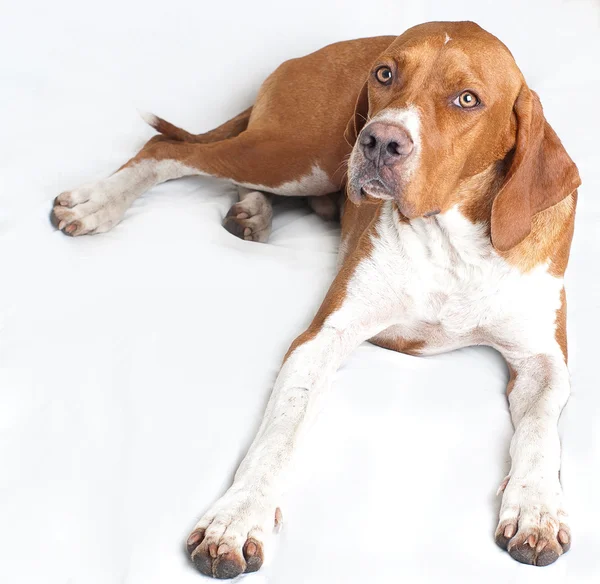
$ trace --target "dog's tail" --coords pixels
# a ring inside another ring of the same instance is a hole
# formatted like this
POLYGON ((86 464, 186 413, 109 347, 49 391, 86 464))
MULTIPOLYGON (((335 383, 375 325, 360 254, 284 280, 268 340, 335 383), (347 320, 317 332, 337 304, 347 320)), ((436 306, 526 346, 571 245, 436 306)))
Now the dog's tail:
POLYGON ((209 143, 223 140, 237 136, 247 128, 252 108, 252 106, 230 120, 214 129, 202 134, 193 134, 172 124, 169 122, 153 114, 144 112, 140 112, 141 117, 151 126, 160 133, 168 138, 183 142, 200 143, 209 143))

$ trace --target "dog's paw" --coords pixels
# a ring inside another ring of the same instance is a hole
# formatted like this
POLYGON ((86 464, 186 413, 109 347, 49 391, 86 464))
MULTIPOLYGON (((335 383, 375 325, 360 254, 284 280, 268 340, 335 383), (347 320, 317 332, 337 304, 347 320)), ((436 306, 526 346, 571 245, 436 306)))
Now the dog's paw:
POLYGON ((274 529, 281 523, 281 513, 278 507, 253 495, 238 491, 234 494, 227 494, 215 503, 197 524, 187 540, 187 551, 195 567, 203 574, 222 579, 233 578, 243 573, 256 572, 263 564, 265 542, 274 529))
POLYGON ((271 232, 272 218, 272 207, 270 201, 263 193, 257 191, 246 194, 243 200, 233 205, 227 214, 223 222, 223 226, 232 234, 242 239, 263 243, 267 241, 271 232))
POLYGON ((571 536, 566 514, 562 504, 562 490, 558 481, 551 485, 543 481, 517 480, 510 478, 505 488, 498 526, 495 535, 496 544, 508 551, 512 558, 520 562, 538 566, 545 566, 552 563, 569 550, 571 543, 571 536))
POLYGON ((104 232, 109 230, 120 222, 125 212, 138 195, 131 187, 127 172, 121 171, 108 178, 86 184, 79 188, 61 193, 55 200, 51 214, 51 220, 54 226, 68 235, 75 236, 104 232))

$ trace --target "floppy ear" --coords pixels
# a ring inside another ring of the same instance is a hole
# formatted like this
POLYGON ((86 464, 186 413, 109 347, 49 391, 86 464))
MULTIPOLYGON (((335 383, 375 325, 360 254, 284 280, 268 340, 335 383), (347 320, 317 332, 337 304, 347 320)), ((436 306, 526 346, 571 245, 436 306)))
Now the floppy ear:
POLYGON ((531 231, 532 216, 558 203, 572 193, 581 183, 577 168, 568 155, 558 137, 545 119, 538 95, 524 85, 514 105, 514 113, 517 125, 516 143, 512 160, 502 188, 493 202, 491 218, 491 237, 493 245, 498 251, 508 251, 526 238, 531 231))
POLYGON ((346 139, 350 145, 354 145, 359 134, 367 120, 369 111, 368 90, 368 83, 365 81, 357 98, 353 115, 350 117, 344 133, 346 139))

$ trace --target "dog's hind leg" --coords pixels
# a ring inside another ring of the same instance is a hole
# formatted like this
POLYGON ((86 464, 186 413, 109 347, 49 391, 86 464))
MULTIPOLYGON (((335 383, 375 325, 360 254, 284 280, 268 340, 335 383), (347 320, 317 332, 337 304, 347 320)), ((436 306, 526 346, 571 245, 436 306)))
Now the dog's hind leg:
MULTIPOLYGON (((310 145, 302 144, 286 138, 274 136, 263 128, 249 129, 235 136, 212 142, 185 141, 189 134, 170 125, 165 135, 154 136, 139 153, 110 177, 61 194, 55 201, 52 217, 55 225, 69 235, 78 235, 108 231, 121 220, 127 208, 143 193, 156 184, 183 176, 202 175, 225 179, 251 190, 254 203, 264 208, 266 203, 265 192, 296 196, 321 195, 340 189, 320 166, 310 145)), ((262 224, 245 225, 239 236, 246 237, 247 228, 251 229, 249 238, 262 242, 268 235, 268 225, 263 225, 268 214, 260 212, 262 224)), ((235 217, 230 224, 251 220, 258 213, 246 213, 248 217, 235 217)), ((237 131, 244 126, 234 118, 229 133, 237 131)))
POLYGON ((87 183, 73 190, 61 193, 55 200, 51 215, 52 223, 66 234, 74 236, 106 232, 120 222, 126 211, 138 197, 152 187, 165 181, 193 174, 176 160, 143 160, 138 157, 157 142, 153 138, 137 156, 109 177, 87 183))
POLYGON ((70 235, 79 235, 104 232, 109 230, 121 220, 125 212, 137 198, 151 187, 164 181, 198 173, 193 168, 187 168, 175 158, 171 159, 165 158, 154 160, 149 153, 155 151, 157 143, 161 142, 205 144, 229 139, 242 133, 247 127, 252 109, 252 106, 222 125, 208 132, 201 134, 192 134, 153 115, 143 114, 144 119, 161 133, 147 142, 139 153, 108 178, 87 183, 76 189, 63 192, 55 199, 51 219, 55 226, 70 235))

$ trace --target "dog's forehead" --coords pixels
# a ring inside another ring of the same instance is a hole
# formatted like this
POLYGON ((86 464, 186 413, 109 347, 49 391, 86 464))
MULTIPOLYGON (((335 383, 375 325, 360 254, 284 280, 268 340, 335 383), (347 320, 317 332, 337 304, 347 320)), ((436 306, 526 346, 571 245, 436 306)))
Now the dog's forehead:
POLYGON ((431 69, 432 73, 443 73, 448 70, 458 73, 477 75, 482 81, 494 84, 515 81, 520 84, 522 75, 510 51, 499 39, 472 22, 434 22, 413 27, 395 39, 382 55, 382 59, 394 59, 402 68, 415 69, 431 69))
POLYGON ((411 28, 396 38, 386 50, 384 54, 397 58, 406 59, 419 59, 433 55, 454 58, 464 55, 473 66, 479 62, 493 61, 497 66, 516 66, 513 56, 504 43, 496 37, 473 22, 432 22, 411 28))
POLYGON ((408 29, 394 40, 391 47, 400 46, 405 48, 418 47, 423 44, 432 44, 436 46, 454 44, 465 44, 473 43, 481 47, 485 47, 491 50, 500 49, 509 52, 505 45, 496 37, 475 23, 466 21, 467 22, 432 22, 419 25, 408 29))

